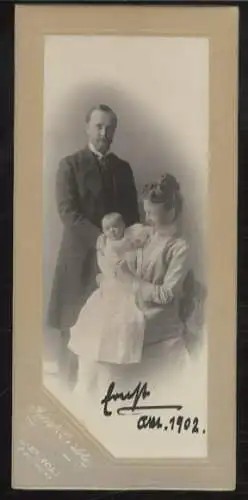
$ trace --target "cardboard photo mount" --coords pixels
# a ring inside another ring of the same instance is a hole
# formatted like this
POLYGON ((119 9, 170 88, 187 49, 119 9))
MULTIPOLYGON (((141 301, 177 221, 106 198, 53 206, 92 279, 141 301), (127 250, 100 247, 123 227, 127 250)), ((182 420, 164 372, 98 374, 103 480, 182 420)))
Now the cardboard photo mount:
MULTIPOLYGON (((83 435, 79 425, 63 408, 58 402, 51 399, 42 386, 42 268, 43 264, 42 245, 43 224, 42 207, 43 129, 43 93, 44 37, 48 35, 115 35, 185 37, 207 37, 209 41, 209 98, 210 102, 209 143, 208 232, 206 253, 208 286, 206 310, 208 333, 208 456, 206 460, 195 459, 165 460, 157 464, 152 461, 145 465, 126 462, 118 467, 118 475, 114 472, 117 466, 106 457, 106 467, 103 475, 90 474, 79 484, 71 484, 70 470, 64 469, 64 484, 58 484, 57 488, 108 489, 175 489, 230 490, 235 489, 236 467, 236 261, 237 197, 237 119, 238 9, 234 7, 102 6, 16 6, 15 53, 15 146, 14 207, 14 270, 13 323, 14 327, 13 350, 13 437, 12 488, 51 488, 45 479, 37 483, 32 466, 25 476, 23 469, 23 459, 16 450, 21 437, 19 424, 28 405, 46 405, 60 422, 66 422, 79 441, 83 435)), ((60 442, 55 442, 54 455, 60 454, 60 442)))

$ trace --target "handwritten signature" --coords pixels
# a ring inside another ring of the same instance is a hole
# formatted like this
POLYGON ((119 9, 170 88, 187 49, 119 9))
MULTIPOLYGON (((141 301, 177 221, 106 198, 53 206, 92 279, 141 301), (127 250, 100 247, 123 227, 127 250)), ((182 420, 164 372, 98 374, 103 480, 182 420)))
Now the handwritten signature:
POLYGON ((103 406, 103 412, 105 416, 111 416, 112 412, 108 406, 111 402, 122 401, 130 401, 132 405, 119 407, 117 410, 117 415, 123 415, 129 412, 134 413, 141 410, 147 410, 170 409, 181 410, 183 406, 179 404, 171 405, 139 405, 140 400, 145 400, 150 397, 151 393, 148 389, 148 385, 146 381, 143 385, 140 381, 133 390, 128 390, 126 393, 122 392, 115 392, 115 382, 111 382, 104 397, 101 401, 101 403, 103 406))

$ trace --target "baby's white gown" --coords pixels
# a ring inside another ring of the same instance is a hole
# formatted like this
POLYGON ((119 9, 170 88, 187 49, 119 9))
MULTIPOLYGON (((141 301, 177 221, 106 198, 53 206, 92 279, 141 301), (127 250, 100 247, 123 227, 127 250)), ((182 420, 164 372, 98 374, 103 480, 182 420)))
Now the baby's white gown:
POLYGON ((109 244, 100 260, 100 268, 104 271, 102 283, 99 288, 90 297, 83 308, 75 325, 71 330, 71 338, 68 347, 83 360, 84 358, 87 363, 92 361, 119 364, 139 363, 142 357, 144 334, 144 317, 142 312, 137 308, 131 286, 121 282, 114 277, 114 271, 117 260, 116 254, 109 244))

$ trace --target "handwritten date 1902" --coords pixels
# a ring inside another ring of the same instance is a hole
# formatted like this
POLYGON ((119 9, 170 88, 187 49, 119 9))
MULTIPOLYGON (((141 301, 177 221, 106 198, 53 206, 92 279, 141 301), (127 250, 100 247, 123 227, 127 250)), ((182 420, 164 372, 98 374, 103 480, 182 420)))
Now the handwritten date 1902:
MULTIPOLYGON (((168 423, 164 424, 161 419, 161 416, 157 417, 149 415, 141 415, 137 421, 137 430, 150 429, 159 429, 165 431, 173 431, 179 434, 186 431, 190 432, 193 434, 197 434, 200 432, 199 427, 199 419, 196 417, 193 418, 189 417, 184 417, 180 415, 176 417, 174 416, 169 419, 168 423)), ((206 431, 203 429, 203 434, 206 431)))

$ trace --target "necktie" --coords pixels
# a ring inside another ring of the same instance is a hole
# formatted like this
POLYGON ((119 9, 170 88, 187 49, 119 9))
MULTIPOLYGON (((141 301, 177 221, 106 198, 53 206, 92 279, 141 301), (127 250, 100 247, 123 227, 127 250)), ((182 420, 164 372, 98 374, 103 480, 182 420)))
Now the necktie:
POLYGON ((105 172, 108 167, 107 162, 106 156, 101 156, 103 157, 98 157, 99 167, 100 165, 100 170, 101 172, 105 172))
POLYGON ((103 191, 104 197, 104 202, 106 214, 107 213, 115 210, 115 197, 113 181, 113 176, 112 171, 110 163, 109 165, 108 157, 105 156, 98 160, 99 164, 99 167, 102 180, 103 191))

